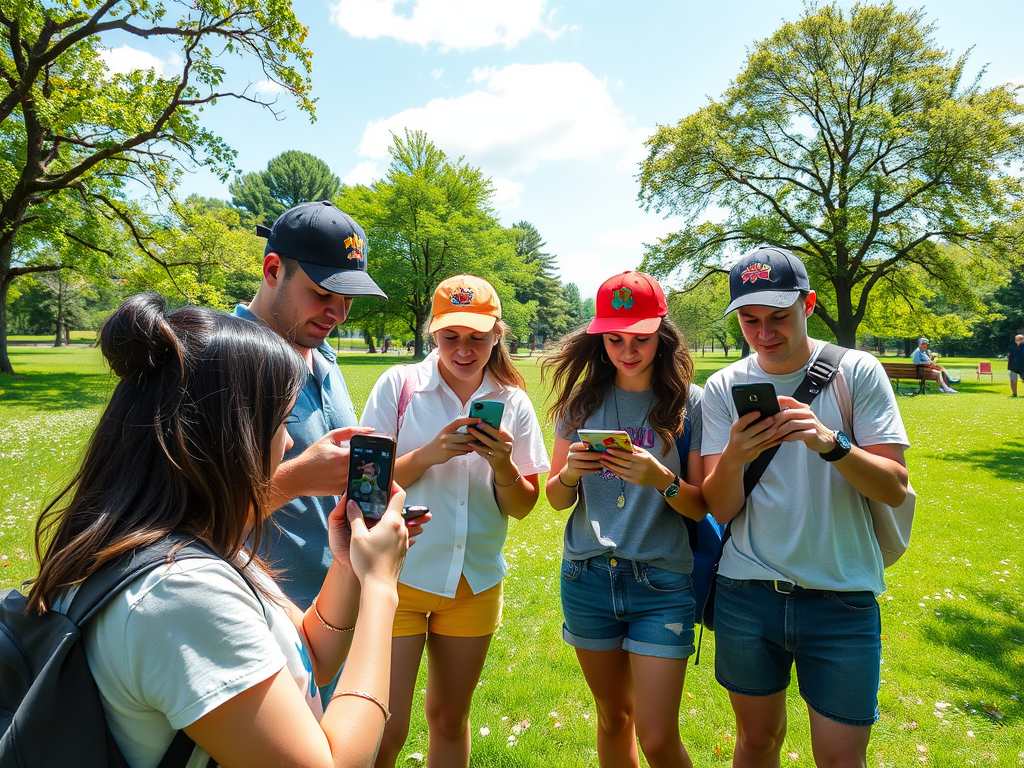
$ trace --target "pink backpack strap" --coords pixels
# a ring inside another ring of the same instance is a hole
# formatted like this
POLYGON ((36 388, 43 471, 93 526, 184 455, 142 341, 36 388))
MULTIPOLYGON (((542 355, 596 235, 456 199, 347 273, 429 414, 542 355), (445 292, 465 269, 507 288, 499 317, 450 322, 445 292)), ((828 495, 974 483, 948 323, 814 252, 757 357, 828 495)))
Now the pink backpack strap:
POLYGON ((404 420, 404 416, 413 396, 418 378, 416 374, 415 366, 407 364, 402 367, 403 382, 398 401, 397 412, 397 427, 399 431, 404 420))

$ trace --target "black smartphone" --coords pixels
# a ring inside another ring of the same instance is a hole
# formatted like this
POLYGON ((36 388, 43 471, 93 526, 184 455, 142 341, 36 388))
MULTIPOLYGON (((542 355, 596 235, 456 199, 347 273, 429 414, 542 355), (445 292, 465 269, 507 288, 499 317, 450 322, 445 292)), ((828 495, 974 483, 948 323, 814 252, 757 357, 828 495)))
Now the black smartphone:
POLYGON ((403 520, 410 521, 428 513, 430 509, 426 506, 422 505, 408 505, 403 508, 402 514, 403 520))
POLYGON ((774 385, 769 382, 732 385, 732 393, 738 416, 739 418, 753 411, 761 413, 761 419, 769 417, 779 413, 780 409, 774 385))
POLYGON ((391 491, 396 447, 395 440, 389 436, 373 434, 355 434, 350 441, 350 450, 348 484, 348 498, 358 504, 368 524, 378 521, 386 511, 391 491))

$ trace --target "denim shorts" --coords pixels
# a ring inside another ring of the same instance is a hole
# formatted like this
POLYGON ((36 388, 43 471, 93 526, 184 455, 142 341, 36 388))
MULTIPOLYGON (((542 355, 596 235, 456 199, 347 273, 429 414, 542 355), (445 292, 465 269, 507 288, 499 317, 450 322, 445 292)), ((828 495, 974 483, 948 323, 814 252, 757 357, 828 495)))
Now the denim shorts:
POLYGON ((737 580, 718 575, 715 609, 715 665, 717 681, 729 691, 746 696, 769 696, 787 689, 792 666, 795 662, 800 693, 809 706, 824 717, 850 726, 871 726, 879 717, 877 698, 881 664, 880 615, 877 600, 870 591, 844 592, 796 589, 788 595, 777 591, 774 582, 737 580))
POLYGON ((561 595, 564 619, 563 638, 574 647, 594 651, 622 649, 638 655, 677 659, 687 658, 694 653, 694 619, 695 601, 690 574, 676 574, 641 562, 603 556, 581 561, 562 560, 561 595))

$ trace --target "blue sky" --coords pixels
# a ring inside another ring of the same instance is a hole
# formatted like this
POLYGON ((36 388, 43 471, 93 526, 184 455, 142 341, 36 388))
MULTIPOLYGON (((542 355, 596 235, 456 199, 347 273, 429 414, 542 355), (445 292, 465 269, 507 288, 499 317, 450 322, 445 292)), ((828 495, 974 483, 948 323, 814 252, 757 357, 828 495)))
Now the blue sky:
MULTIPOLYGON (((344 181, 368 183, 385 172, 390 132, 419 127, 451 156, 462 156, 494 178, 496 212, 505 226, 523 219, 533 222, 559 259, 562 280, 576 282, 586 297, 608 276, 640 264, 644 242, 653 242, 679 224, 639 208, 636 176, 645 138, 660 124, 674 123, 721 93, 738 73, 753 42, 770 36, 784 21, 798 19, 804 5, 797 0, 676 0, 567 0, 295 0, 295 13, 310 30, 307 42, 314 53, 313 79, 318 119, 312 124, 284 95, 277 101, 283 120, 251 105, 223 101, 204 112, 204 122, 237 150, 240 171, 262 170, 270 158, 289 148, 319 155, 344 181)), ((984 84, 1024 83, 1024 56, 1020 37, 1024 24, 1024 0, 897 2, 902 8, 924 8, 927 18, 937 24, 936 42, 959 55, 971 46, 970 75, 987 65, 984 84)), ((111 40, 110 66, 161 66, 160 51, 141 52, 136 40, 111 40)), ((187 175, 183 191, 228 198, 227 187, 208 172, 187 175)), ((274 87, 258 73, 233 73, 270 97, 274 87)))

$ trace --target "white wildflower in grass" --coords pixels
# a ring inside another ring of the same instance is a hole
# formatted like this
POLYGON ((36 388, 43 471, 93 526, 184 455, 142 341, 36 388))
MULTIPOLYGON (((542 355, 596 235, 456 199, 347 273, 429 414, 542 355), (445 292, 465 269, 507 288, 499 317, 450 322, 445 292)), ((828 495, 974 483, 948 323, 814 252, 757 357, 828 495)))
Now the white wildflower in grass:
POLYGON ((490 730, 488 727, 484 726, 479 729, 479 733, 481 737, 486 737, 490 735, 490 730))

